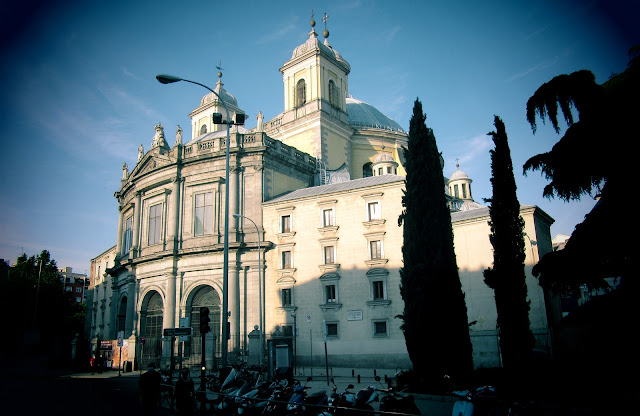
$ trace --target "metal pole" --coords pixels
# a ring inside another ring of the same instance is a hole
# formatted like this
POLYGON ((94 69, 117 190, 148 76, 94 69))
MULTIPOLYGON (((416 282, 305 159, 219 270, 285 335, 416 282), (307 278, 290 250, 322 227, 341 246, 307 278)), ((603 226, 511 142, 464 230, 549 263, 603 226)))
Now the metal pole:
POLYGON ((38 277, 37 288, 36 293, 36 297, 34 309, 33 324, 33 328, 36 328, 37 324, 37 315, 38 307, 39 293, 41 276, 42 264, 42 258, 40 258, 40 263, 38 277))
POLYGON ((223 266, 223 293, 222 330, 221 351, 221 365, 226 367, 228 360, 228 338, 230 340, 228 324, 228 271, 229 243, 228 239, 229 223, 229 160, 230 156, 229 152, 230 144, 230 126, 231 122, 227 105, 223 99, 211 88, 201 83, 173 76, 165 75, 159 75, 155 78, 160 82, 164 84, 182 81, 198 85, 208 90, 214 94, 222 104, 226 113, 227 136, 226 145, 225 182, 225 201, 224 224, 224 243, 223 266))

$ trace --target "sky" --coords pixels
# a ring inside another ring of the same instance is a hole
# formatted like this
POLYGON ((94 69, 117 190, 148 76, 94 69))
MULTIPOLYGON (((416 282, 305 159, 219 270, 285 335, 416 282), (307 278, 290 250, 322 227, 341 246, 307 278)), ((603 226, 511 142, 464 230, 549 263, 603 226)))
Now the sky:
POLYGON ((226 1, 99 1, 62 0, 54 2, 23 0, 19 5, 3 6, 4 21, 0 31, 0 115, 3 127, 0 156, 0 258, 13 262, 21 254, 33 255, 47 249, 60 267, 72 267, 75 273, 88 273, 91 260, 116 244, 118 208, 114 193, 119 189, 123 163, 134 168, 140 143, 149 151, 156 126, 160 121, 170 144, 177 125, 183 126, 185 139, 192 136, 189 115, 208 91, 189 83, 162 85, 154 77, 163 72, 216 87, 218 65, 222 65, 224 86, 248 115, 247 128, 255 127, 259 110, 269 121, 284 109, 283 79, 279 69, 308 37, 312 8, 319 36, 325 28, 324 13, 331 46, 350 63, 349 94, 379 109, 407 130, 415 99, 420 99, 445 161, 444 176, 450 177, 457 165, 473 179, 472 190, 475 201, 491 197, 490 139, 495 114, 503 119, 509 138, 520 204, 537 205, 555 220, 550 233, 570 235, 595 203, 587 196, 577 203, 541 197, 546 181, 537 171, 523 175, 522 165, 530 157, 550 150, 560 137, 548 124, 540 124, 535 136, 526 120, 525 103, 538 87, 558 75, 589 68, 599 84, 627 68, 629 48, 640 41, 636 25, 640 2, 629 0, 446 1, 360 0, 230 2, 226 1))

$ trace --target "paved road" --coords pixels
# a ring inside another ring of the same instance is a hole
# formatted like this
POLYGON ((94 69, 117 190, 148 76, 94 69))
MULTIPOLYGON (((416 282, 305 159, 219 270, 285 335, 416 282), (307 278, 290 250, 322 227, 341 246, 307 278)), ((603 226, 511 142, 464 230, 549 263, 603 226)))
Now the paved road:
MULTIPOLYGON (((2 377, 0 396, 3 409, 1 413, 7 415, 19 414, 34 415, 62 415, 66 416, 77 415, 102 416, 135 415, 141 414, 138 398, 139 373, 124 373, 119 378, 117 370, 93 375, 86 372, 64 372, 22 367, 24 368, 9 370, 9 377, 2 377)), ((170 415, 169 408, 160 410, 159 416, 170 415)))

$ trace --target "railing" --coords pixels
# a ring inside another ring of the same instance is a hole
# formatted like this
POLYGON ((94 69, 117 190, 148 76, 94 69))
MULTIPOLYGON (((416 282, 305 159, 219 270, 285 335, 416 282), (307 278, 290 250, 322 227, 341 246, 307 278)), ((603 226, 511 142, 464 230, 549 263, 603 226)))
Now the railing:
MULTIPOLYGON (((295 159, 301 163, 315 168, 316 159, 311 156, 281 142, 281 141, 270 138, 263 132, 254 132, 256 133, 245 134, 235 133, 230 136, 231 146, 237 146, 243 148, 249 148, 263 146, 268 148, 278 153, 283 154, 295 159)), ((199 156, 204 154, 216 152, 224 150, 226 145, 226 137, 216 137, 184 147, 183 157, 186 159, 199 156)))

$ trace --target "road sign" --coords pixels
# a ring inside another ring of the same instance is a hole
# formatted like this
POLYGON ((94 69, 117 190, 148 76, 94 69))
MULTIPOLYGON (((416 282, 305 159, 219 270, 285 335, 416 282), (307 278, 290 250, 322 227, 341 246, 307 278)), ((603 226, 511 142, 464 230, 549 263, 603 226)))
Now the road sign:
POLYGON ((165 336, 188 336, 192 334, 192 329, 193 328, 190 327, 186 328, 165 328, 163 332, 164 337, 165 336))
MULTIPOLYGON (((188 328, 189 326, 189 319, 185 317, 179 319, 180 328, 188 328)), ((188 336, 180 336, 179 339, 179 341, 183 342, 189 340, 188 336)))
POLYGON ((144 345, 146 341, 145 337, 141 337, 139 340, 140 345, 144 345))
POLYGON ((117 345, 118 347, 122 347, 123 345, 123 338, 119 336, 117 340, 117 345))

